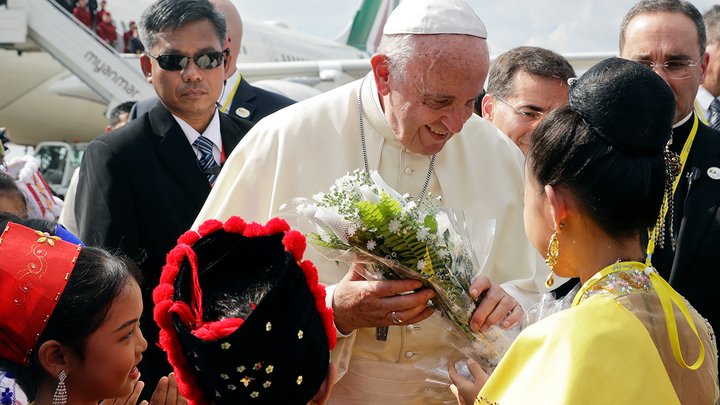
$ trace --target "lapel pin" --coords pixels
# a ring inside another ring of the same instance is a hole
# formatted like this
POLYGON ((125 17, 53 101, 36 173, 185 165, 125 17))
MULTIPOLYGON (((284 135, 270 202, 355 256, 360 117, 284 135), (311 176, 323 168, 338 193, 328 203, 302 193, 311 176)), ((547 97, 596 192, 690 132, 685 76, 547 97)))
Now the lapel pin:
POLYGON ((247 109, 243 107, 240 107, 235 110, 236 115, 242 118, 248 118, 250 115, 250 111, 247 109))
POLYGON ((716 167, 710 167, 707 171, 708 176, 712 179, 716 180, 720 179, 720 168, 716 167))

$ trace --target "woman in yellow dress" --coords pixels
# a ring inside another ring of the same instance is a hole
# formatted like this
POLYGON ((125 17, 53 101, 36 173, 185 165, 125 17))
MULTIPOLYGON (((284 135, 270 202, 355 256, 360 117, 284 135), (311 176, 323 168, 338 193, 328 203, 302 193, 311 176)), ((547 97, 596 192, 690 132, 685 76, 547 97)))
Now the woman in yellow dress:
POLYGON ((658 74, 636 62, 615 58, 597 64, 570 86, 569 105, 553 112, 536 128, 526 161, 525 218, 526 233, 537 250, 546 255, 548 264, 559 277, 580 277, 583 284, 571 307, 524 329, 490 377, 476 364, 469 362, 475 383, 462 379, 451 365, 452 389, 461 404, 633 404, 717 404, 719 396, 716 341, 711 326, 655 272, 646 256, 649 228, 651 244, 674 241, 657 241, 668 207, 662 201, 672 201, 673 178, 678 171, 679 160, 665 148, 671 134, 675 108, 673 92, 658 74))

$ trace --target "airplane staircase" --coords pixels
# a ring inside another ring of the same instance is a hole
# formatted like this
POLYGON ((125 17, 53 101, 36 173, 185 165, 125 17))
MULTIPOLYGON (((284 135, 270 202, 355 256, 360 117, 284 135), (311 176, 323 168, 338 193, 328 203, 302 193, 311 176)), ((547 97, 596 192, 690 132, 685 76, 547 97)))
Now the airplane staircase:
POLYGON ((122 102, 132 100, 141 100, 155 95, 152 87, 146 80, 138 66, 134 66, 130 62, 137 63, 137 60, 126 60, 114 49, 52 0, 7 0, 6 9, 0 6, 0 45, 7 47, 16 43, 21 50, 25 35, 88 85, 95 93, 112 107, 122 102))

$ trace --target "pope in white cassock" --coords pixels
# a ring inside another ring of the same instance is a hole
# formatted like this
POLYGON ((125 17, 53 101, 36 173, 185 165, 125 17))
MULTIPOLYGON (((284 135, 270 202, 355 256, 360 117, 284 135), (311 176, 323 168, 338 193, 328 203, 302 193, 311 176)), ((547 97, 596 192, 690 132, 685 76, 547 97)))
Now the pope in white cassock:
MULTIPOLYGON (((372 70, 365 78, 291 106, 261 120, 236 147, 226 163, 194 226, 210 218, 225 220, 232 215, 262 223, 277 215, 280 205, 295 197, 309 198, 321 191, 327 191, 335 180, 359 168, 377 169, 385 181, 398 192, 419 198, 427 181, 426 193, 442 197, 443 205, 464 211, 469 221, 496 219, 496 230, 492 249, 482 275, 476 278, 471 287, 474 297, 486 293, 472 319, 471 329, 483 330, 510 313, 502 325, 507 327, 523 318, 523 306, 529 306, 539 294, 534 279, 539 256, 528 241, 523 228, 523 158, 519 149, 497 129, 473 113, 473 102, 484 84, 489 65, 485 26, 471 8, 460 0, 404 0, 388 18, 378 52, 371 58, 372 70)), ((439 403, 438 397, 455 401, 449 390, 427 390, 424 381, 427 375, 413 365, 425 358, 464 359, 451 343, 453 336, 438 324, 438 316, 426 305, 434 292, 421 288, 418 281, 367 281, 343 263, 329 261, 310 248, 304 257, 313 261, 319 270, 320 281, 328 285, 328 304, 333 307, 339 340, 332 359, 340 365, 339 378, 328 403, 349 404, 439 403), (386 339, 378 338, 378 327, 390 326, 386 339)), ((548 270, 536 277, 543 280, 548 270)))

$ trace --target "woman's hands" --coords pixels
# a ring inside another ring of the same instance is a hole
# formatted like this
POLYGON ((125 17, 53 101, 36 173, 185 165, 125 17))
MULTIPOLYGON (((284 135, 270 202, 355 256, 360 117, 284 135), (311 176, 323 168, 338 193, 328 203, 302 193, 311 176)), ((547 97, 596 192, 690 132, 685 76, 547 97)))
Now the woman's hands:
POLYGON ((475 361, 468 358, 467 363, 468 367, 475 381, 475 382, 468 381, 458 374, 454 363, 450 361, 448 368, 449 375, 452 382, 450 389, 457 399, 460 405, 473 405, 480 391, 487 381, 489 377, 475 361))
MULTIPOLYGON (((98 405, 135 405, 137 402, 139 396, 144 387, 144 382, 138 380, 135 384, 132 391, 128 396, 120 398, 110 399, 106 399, 100 402, 98 405)), ((148 405, 147 401, 143 401, 140 405, 148 405)))
MULTIPOLYGON (((150 405, 186 405, 187 401, 179 391, 176 378, 174 373, 170 373, 167 377, 162 377, 158 383, 157 387, 151 398, 150 405)), ((140 405, 148 405, 146 403, 140 405)))

